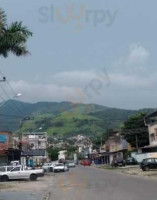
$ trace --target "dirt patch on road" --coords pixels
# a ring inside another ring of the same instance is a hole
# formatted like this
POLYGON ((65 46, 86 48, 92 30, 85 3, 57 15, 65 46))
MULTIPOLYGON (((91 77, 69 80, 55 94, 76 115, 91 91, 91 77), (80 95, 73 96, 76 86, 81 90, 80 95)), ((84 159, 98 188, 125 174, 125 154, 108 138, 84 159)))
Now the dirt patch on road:
POLYGON ((130 168, 126 169, 122 169, 121 172, 126 174, 131 175, 143 177, 157 179, 157 170, 143 171, 139 168, 130 168))
POLYGON ((142 170, 139 166, 135 166, 134 168, 134 166, 130 167, 129 166, 125 167, 120 167, 114 168, 110 166, 105 166, 103 165, 96 168, 107 170, 110 170, 117 171, 117 172, 125 174, 134 176, 143 177, 154 179, 157 179, 157 170, 143 171, 142 170))
POLYGON ((13 188, 12 187, 12 186, 4 183, 2 184, 1 182, 0 186, 0 190, 5 190, 13 188))

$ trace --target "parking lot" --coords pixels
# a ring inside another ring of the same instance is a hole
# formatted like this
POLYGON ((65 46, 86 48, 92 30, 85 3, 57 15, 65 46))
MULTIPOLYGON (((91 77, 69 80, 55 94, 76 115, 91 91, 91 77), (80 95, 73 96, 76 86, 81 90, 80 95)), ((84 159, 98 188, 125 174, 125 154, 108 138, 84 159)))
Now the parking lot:
POLYGON ((4 182, 0 182, 0 200, 22 200, 20 199, 27 200, 41 200, 46 198, 47 197, 49 188, 53 187, 54 180, 54 176, 57 174, 51 173, 47 174, 45 174, 45 176, 41 178, 40 178, 36 181, 22 180, 24 181, 11 181, 3 183, 4 182))

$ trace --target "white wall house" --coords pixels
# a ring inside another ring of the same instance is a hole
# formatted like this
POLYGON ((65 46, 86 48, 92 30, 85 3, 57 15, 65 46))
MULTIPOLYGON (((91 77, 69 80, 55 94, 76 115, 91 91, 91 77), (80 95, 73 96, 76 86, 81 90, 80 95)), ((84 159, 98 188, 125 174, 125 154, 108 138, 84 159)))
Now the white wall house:
POLYGON ((58 160, 62 159, 65 160, 66 160, 67 153, 66 149, 65 151, 59 151, 58 154, 58 160))
POLYGON ((157 146, 157 111, 155 112, 154 112, 146 117, 145 119, 145 123, 147 127, 148 126, 149 142, 150 146, 157 146))

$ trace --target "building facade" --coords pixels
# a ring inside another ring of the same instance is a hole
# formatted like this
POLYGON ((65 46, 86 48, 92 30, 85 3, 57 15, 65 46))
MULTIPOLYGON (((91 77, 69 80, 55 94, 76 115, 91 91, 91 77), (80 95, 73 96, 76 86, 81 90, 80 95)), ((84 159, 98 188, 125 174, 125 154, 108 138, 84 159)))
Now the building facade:
POLYGON ((1 131, 0 134, 0 165, 7 164, 8 164, 12 161, 16 160, 20 161, 21 152, 20 151, 16 145, 14 143, 13 134, 10 132, 5 131, 1 131))
POLYGON ((37 166, 44 165, 42 164, 48 160, 48 155, 46 150, 48 145, 47 137, 47 133, 45 132, 36 132, 32 133, 24 133, 22 134, 21 145, 22 151, 21 158, 21 162, 26 165, 33 166, 37 166))
POLYGON ((120 133, 116 132, 112 132, 106 141, 105 144, 100 147, 100 151, 98 152, 93 152, 90 156, 91 159, 94 160, 95 164, 111 164, 114 159, 125 159, 125 153, 129 150, 131 150, 131 146, 130 145, 124 138, 120 133))
POLYGON ((150 114, 151 115, 146 116, 145 121, 145 125, 148 127, 149 141, 150 146, 157 146, 157 111, 150 114))

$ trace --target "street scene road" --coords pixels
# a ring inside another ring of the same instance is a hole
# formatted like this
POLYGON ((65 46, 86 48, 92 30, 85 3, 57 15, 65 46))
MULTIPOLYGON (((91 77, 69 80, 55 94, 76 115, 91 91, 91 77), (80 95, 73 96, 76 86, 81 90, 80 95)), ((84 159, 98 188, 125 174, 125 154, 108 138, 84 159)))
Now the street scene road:
MULTIPOLYGON (((113 200, 156 200, 156 186, 157 180, 149 180, 149 179, 126 175, 119 173, 116 169, 115 171, 107 170, 103 170, 92 167, 87 167, 79 166, 75 169, 71 169, 68 173, 57 173, 54 175, 46 175, 46 178, 41 185, 40 181, 35 182, 28 188, 22 188, 21 186, 20 192, 16 187, 11 189, 0 192, 0 199, 3 200, 14 200, 14 199, 18 200, 22 199, 23 200, 37 200, 41 199, 58 200, 64 199, 65 200, 96 200, 94 199, 100 200, 104 199, 113 200)), ((20 183, 21 185, 24 183, 20 183)))
POLYGON ((157 77, 157 47, 156 43, 157 1, 137 0, 128 1, 124 0, 101 0, 97 1, 87 0, 60 1, 56 0, 49 1, 37 0, 30 1, 26 0, 1 1, 0 12, 0 140, 0 200, 157 200, 157 194, 157 77))

